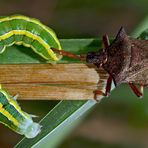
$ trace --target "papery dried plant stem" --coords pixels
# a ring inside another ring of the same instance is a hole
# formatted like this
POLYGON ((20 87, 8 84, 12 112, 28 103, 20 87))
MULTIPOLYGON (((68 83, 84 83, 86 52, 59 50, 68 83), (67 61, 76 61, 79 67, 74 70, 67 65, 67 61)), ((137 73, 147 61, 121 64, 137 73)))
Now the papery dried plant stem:
MULTIPOLYGON (((19 94, 20 95, 19 99, 32 100, 84 100, 93 99, 94 97, 94 93, 93 93, 97 88, 98 87, 99 89, 104 91, 104 89, 106 85, 106 81, 108 77, 108 75, 102 68, 97 71, 95 66, 91 65, 79 64, 59 64, 55 65, 45 64, 17 64, 15 65, 0 65, 0 83, 2 83, 3 87, 9 91, 11 95, 19 94)), ((102 97, 101 95, 100 98, 102 97)))

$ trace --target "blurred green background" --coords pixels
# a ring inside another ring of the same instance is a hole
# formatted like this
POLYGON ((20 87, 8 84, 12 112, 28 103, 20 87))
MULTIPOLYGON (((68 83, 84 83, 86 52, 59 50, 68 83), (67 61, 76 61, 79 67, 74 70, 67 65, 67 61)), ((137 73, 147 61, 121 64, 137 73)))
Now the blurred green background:
MULTIPOLYGON (((115 36, 120 26, 124 26, 129 35, 136 27, 148 14, 148 0, 102 0, 81 0, 77 1, 67 0, 0 0, 0 15, 23 14, 37 18, 55 30, 59 38, 91 38, 100 37, 106 33, 111 37, 115 36)), ((87 117, 71 134, 59 147, 62 148, 79 148, 83 147, 88 148, 129 148, 144 148, 148 147, 148 139, 147 141, 148 133, 148 92, 145 88, 145 95, 142 100, 138 99, 132 92, 127 85, 122 85, 113 91, 110 97, 103 99, 101 103, 96 105, 92 110, 87 117)), ((40 116, 35 120, 38 120, 46 114, 51 109, 52 109, 57 102, 55 101, 19 101, 19 103, 25 111, 40 116)), ((0 124, 0 143, 2 148, 13 147, 22 137, 16 134, 4 126, 0 124)))

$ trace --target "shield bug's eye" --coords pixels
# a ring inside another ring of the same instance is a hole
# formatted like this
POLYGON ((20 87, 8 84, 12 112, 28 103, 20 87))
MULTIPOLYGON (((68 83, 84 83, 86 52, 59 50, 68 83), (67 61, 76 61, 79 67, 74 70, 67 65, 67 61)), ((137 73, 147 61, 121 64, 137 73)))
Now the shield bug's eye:
POLYGON ((105 51, 103 49, 102 51, 96 52, 92 52, 88 53, 86 58, 88 63, 93 63, 99 65, 101 65, 105 63, 107 58, 107 55, 105 51))
POLYGON ((94 61, 96 54, 95 52, 89 52, 87 55, 86 59, 88 63, 94 63, 94 61))

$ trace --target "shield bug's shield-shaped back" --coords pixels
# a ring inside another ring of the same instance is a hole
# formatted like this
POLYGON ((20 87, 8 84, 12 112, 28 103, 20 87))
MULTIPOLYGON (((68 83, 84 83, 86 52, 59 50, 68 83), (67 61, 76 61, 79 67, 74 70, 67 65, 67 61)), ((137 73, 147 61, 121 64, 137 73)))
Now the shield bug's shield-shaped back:
MULTIPOLYGON (((121 27, 116 37, 110 45, 108 37, 107 35, 103 36, 103 39, 104 49, 102 49, 97 52, 89 52, 86 56, 85 61, 88 63, 92 63, 94 64, 98 67, 103 67, 109 74, 110 75, 107 81, 106 89, 106 93, 103 93, 98 90, 95 91, 95 96, 96 98, 99 93, 106 95, 104 96, 108 96, 110 92, 111 89, 112 79, 116 87, 123 83, 129 83, 129 85, 138 97, 142 97, 143 95, 143 87, 148 87, 148 40, 143 38, 144 35, 142 33, 142 39, 137 39, 129 37, 126 33, 123 27, 121 27), (141 89, 137 90, 139 89, 135 86, 135 84, 139 85, 141 89)), ((63 51, 65 50, 59 51, 55 49, 53 50, 59 54, 60 54, 74 58, 78 58, 82 60, 84 60, 81 56, 77 56, 71 53, 67 52, 63 51)))
POLYGON ((88 53, 86 59, 88 63, 93 63, 98 67, 102 66, 110 75, 106 88, 106 92, 105 95, 108 95, 110 91, 112 78, 114 82, 116 86, 117 86, 123 83, 129 83, 130 86, 134 92, 138 97, 142 97, 143 93, 143 87, 147 87, 148 85, 148 40, 135 39, 128 36, 127 35, 123 27, 121 27, 114 41, 109 46, 109 41, 107 36, 103 36, 103 41, 105 48, 100 52, 101 51, 94 53, 88 53), (140 90, 139 91, 135 85, 136 84, 140 86, 140 90))

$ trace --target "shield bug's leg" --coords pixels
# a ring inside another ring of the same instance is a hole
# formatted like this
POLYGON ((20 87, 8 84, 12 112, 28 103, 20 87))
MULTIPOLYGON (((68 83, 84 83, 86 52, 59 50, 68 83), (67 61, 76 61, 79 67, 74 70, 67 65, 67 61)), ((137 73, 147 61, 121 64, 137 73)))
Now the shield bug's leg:
POLYGON ((143 93, 137 89, 137 87, 131 82, 129 82, 129 85, 133 91, 138 97, 142 97, 143 95, 143 93))
POLYGON ((110 75, 107 81, 105 92, 105 96, 107 96, 108 97, 110 93, 112 82, 113 79, 112 79, 111 75, 110 75))
POLYGON ((94 93, 94 98, 97 102, 101 100, 99 100, 97 99, 98 95, 105 96, 105 94, 100 90, 95 90, 94 93))
POLYGON ((109 44, 110 46, 110 42, 108 36, 109 35, 105 35, 102 37, 103 45, 105 49, 108 48, 109 44))
MULTIPOLYGON (((109 96, 111 88, 112 83, 112 79, 113 81, 111 74, 108 78, 106 86, 105 95, 105 96, 109 96)), ((108 46, 110 45, 109 39, 107 35, 104 35, 103 38, 103 44, 105 49, 109 47, 108 46)))
MULTIPOLYGON (((98 90, 94 91, 96 101, 97 99, 97 95, 109 96, 111 88, 112 83, 112 79, 111 75, 110 75, 107 81, 105 92, 104 94, 102 91, 98 90)), ((109 39, 107 35, 104 35, 102 39, 104 48, 106 51, 106 47, 107 49, 110 44, 109 39)))

